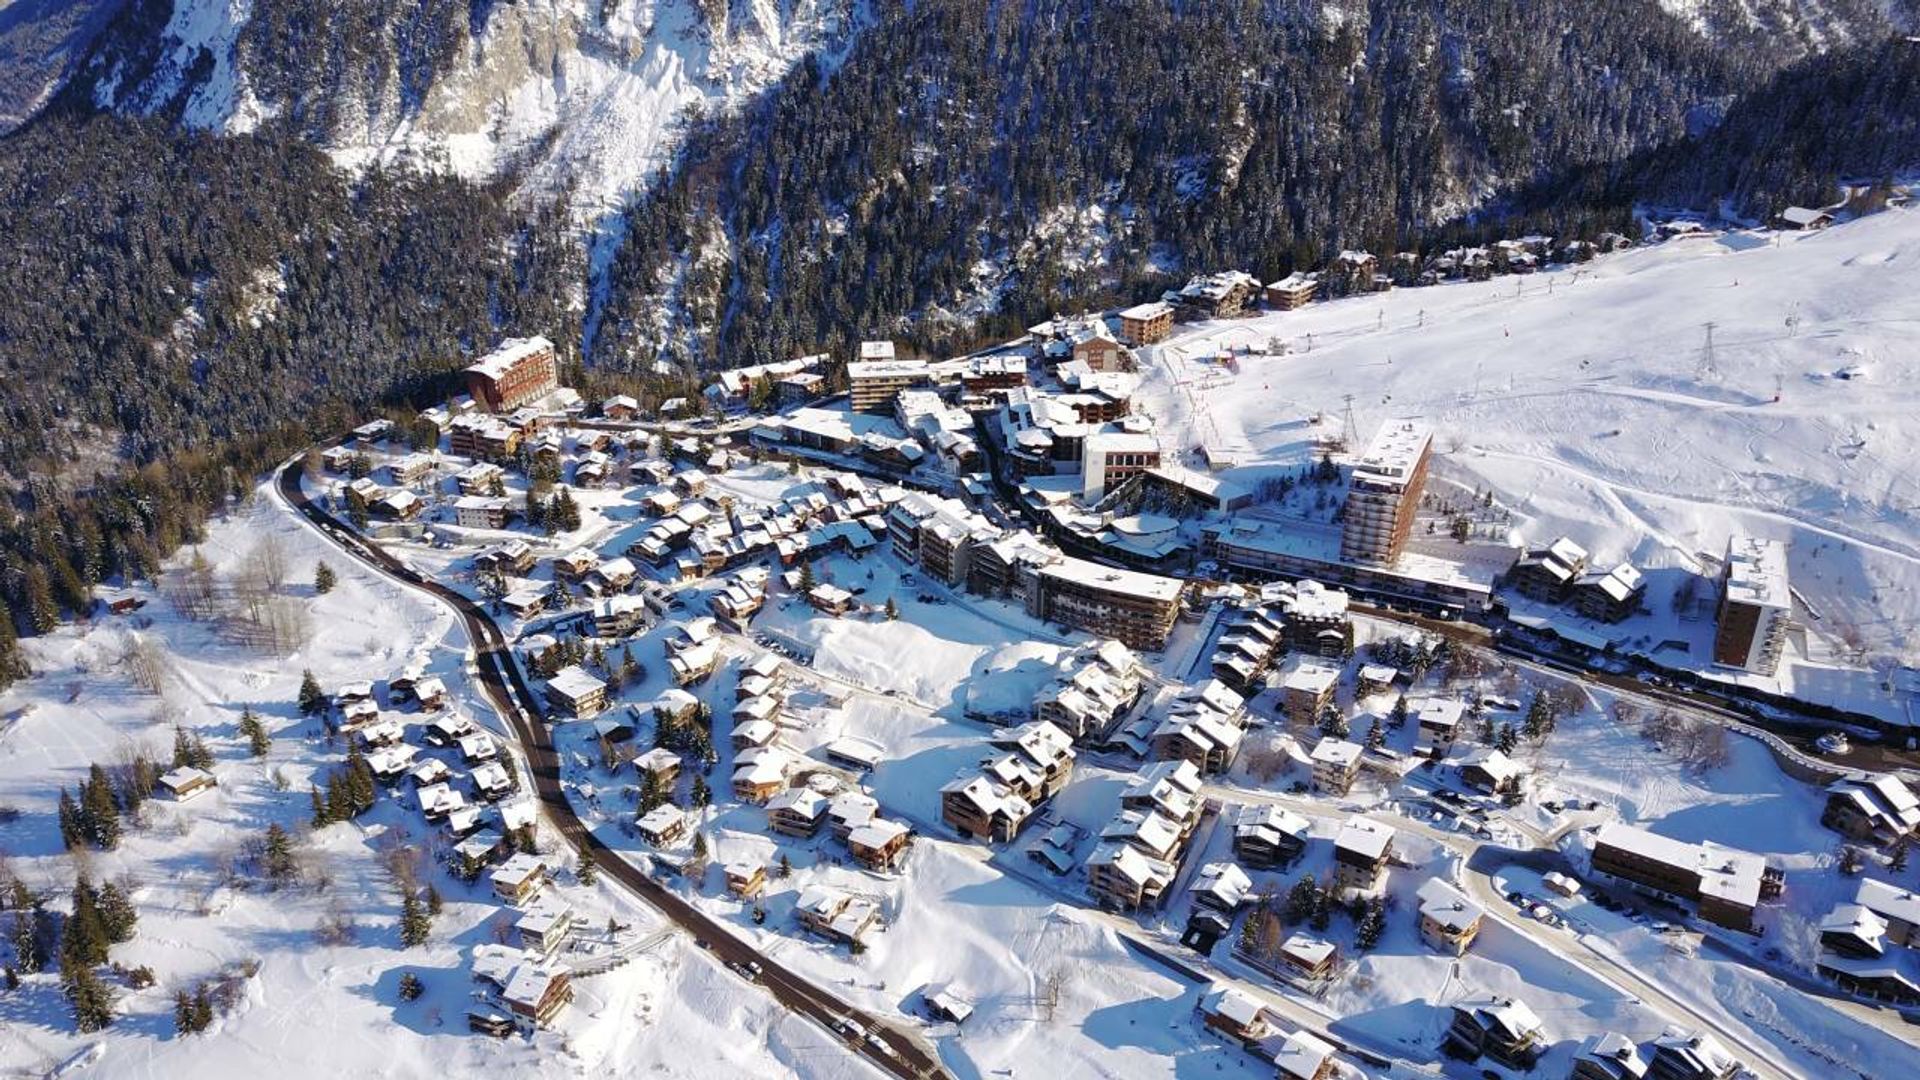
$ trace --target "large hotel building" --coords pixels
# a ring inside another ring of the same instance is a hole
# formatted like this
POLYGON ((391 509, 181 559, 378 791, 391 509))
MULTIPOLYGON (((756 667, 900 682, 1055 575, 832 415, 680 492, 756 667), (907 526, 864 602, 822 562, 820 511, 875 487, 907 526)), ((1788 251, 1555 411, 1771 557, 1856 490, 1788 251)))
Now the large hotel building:
POLYGON ((485 411, 495 413, 507 412, 543 400, 559 388, 554 344, 542 335, 528 338, 509 339, 465 369, 468 392, 476 404, 485 411))

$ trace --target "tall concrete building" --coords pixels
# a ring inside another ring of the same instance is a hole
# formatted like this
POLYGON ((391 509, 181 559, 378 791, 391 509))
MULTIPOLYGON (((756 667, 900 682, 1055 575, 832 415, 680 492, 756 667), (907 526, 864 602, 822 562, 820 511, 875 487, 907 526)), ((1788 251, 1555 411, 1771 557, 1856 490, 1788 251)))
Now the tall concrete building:
POLYGON ((866 341, 860 345, 860 359, 847 364, 851 406, 856 412, 887 413, 893 411, 895 399, 901 391, 929 384, 931 380, 930 368, 924 361, 896 359, 892 341, 866 341))
POLYGON ((1783 649, 1792 611, 1787 564, 1787 548, 1783 542, 1736 535, 1730 539, 1721 577, 1721 592, 1713 654, 1714 663, 1767 675, 1774 674, 1783 649))
POLYGON ((554 344, 543 336, 508 339, 464 370, 469 393, 479 408, 492 413, 509 412, 521 406, 540 401, 558 390, 557 368, 554 344))
POLYGON ((1340 557, 1349 562, 1392 564, 1400 555, 1411 532, 1426 477, 1432 438, 1431 429, 1419 421, 1390 421, 1378 430, 1364 453, 1354 463, 1348 489, 1340 557))

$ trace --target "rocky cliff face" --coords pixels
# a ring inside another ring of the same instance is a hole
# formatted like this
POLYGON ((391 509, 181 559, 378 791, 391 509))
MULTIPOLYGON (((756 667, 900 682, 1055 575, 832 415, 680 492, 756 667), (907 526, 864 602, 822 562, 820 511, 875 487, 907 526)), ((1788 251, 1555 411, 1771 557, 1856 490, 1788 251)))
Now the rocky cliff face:
POLYGON ((423 0, 409 5, 373 0, 175 0, 130 4, 99 38, 73 87, 96 107, 134 114, 172 116, 188 127, 240 133, 275 124, 322 146, 344 165, 408 163, 484 178, 509 165, 528 165, 531 181, 544 188, 571 187, 586 206, 614 204, 665 162, 688 113, 729 107, 775 82, 804 54, 839 48, 860 21, 857 0, 423 0))

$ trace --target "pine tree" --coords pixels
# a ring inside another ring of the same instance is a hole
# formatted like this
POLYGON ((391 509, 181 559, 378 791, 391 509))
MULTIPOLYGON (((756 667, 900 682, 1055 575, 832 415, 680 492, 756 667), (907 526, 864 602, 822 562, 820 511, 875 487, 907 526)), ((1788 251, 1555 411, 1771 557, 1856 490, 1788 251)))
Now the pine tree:
POLYGON ((1386 739, 1385 727, 1381 719, 1376 716, 1371 723, 1366 738, 1366 747, 1373 749, 1380 749, 1385 745, 1386 739))
POLYGON ((776 876, 783 879, 790 877, 793 869, 789 855, 782 851, 778 864, 776 876))
POLYGON ((885 610, 885 616, 888 621, 893 621, 897 620, 899 614, 897 605, 895 599, 891 595, 886 599, 885 610))
POLYGON ((267 878, 276 885, 283 884, 293 878, 297 872, 297 862, 293 853, 291 837, 279 823, 273 823, 268 826, 263 847, 262 868, 267 878))
POLYGON ((1383 901, 1376 898, 1367 903, 1365 913, 1356 931, 1356 947, 1361 952, 1370 952, 1377 946, 1385 930, 1385 911, 1383 901))
POLYGON ((137 921, 137 912, 124 888, 118 882, 109 882, 99 891, 98 914, 108 942, 115 944, 124 943, 133 938, 137 921))
POLYGON ((592 887, 597 881, 597 869, 593 853, 590 849, 583 845, 579 851, 579 862, 576 875, 580 884, 587 887, 592 887))
POLYGON ((125 817, 135 817, 140 808, 149 797, 157 783, 157 772, 150 760, 143 753, 136 756, 118 788, 118 799, 125 817))
POLYGON ((812 563, 807 561, 802 561, 799 573, 799 590, 802 595, 809 594, 817 586, 812 563))
POLYGON ((426 890, 426 906, 429 916, 436 917, 442 912, 444 901, 436 886, 429 883, 426 890))
POLYGON ((249 707, 245 707, 239 722, 239 732, 247 739, 250 753, 255 757, 265 757, 269 750, 271 740, 264 724, 257 715, 253 713, 249 707))
POLYGON ((1350 732, 1350 724, 1347 718, 1336 703, 1329 701, 1319 714, 1318 729, 1323 736, 1344 739, 1350 732))
POLYGON ((0 691, 29 673, 27 665, 19 650, 15 625, 11 613, 4 599, 0 597, 0 691))
POLYGON ((72 892, 72 913, 67 919, 60 938, 61 970, 68 972, 81 968, 96 966, 106 961, 110 944, 98 908, 98 894, 84 874, 77 879, 72 892))
POLYGON ((113 1023, 114 994, 98 977, 92 968, 83 966, 63 973, 66 994, 74 1009, 76 1026, 81 1033, 89 1033, 101 1030, 113 1023))
POLYGON ((692 805, 696 807, 705 807, 711 803, 711 790, 704 776, 700 774, 694 774, 690 794, 692 805))
POLYGON ((80 820, 87 834, 87 838, 94 846, 103 850, 110 850, 116 847, 122 834, 119 809, 114 797, 112 787, 102 768, 96 764, 90 767, 89 779, 83 786, 80 805, 80 820))
POLYGON ((174 1018, 176 1034, 183 1037, 197 1032, 193 999, 184 989, 175 994, 174 1009, 174 1018))
POLYGON ((47 958, 44 939, 39 932, 39 924, 42 917, 38 908, 20 908, 15 910, 11 940, 15 957, 15 964, 19 970, 31 974, 42 970, 45 966, 47 958))
POLYGON ((1508 723, 1501 726, 1495 740, 1495 746, 1501 753, 1510 754, 1517 748, 1518 736, 1512 724, 1508 723))
POLYGON ((1496 730, 1494 721, 1491 715, 1483 713, 1480 718, 1479 737, 1481 744, 1492 745, 1496 738, 1496 730))
POLYGON ((1890 853, 1888 867, 1890 871, 1896 875, 1902 873, 1907 869, 1910 855, 1909 850, 1910 842, 1908 836, 1904 834, 1895 840, 1890 853))
POLYGON ((1296 923, 1309 918, 1319 904, 1320 889, 1316 881, 1310 876, 1302 876, 1290 889, 1286 902, 1286 921, 1296 923))
POLYGON ((12 964, 7 964, 0 971, 0 982, 7 991, 17 990, 20 985, 20 977, 18 972, 12 964))
POLYGON ((1552 724, 1552 703, 1544 692, 1537 692, 1533 698, 1523 723, 1523 733, 1530 741, 1539 742, 1545 738, 1552 724))
POLYGON ((70 851, 88 841, 80 809, 67 789, 63 787, 60 792, 57 816, 59 831, 65 849, 70 851))
POLYGON ((1397 698, 1391 710, 1388 718, 1390 726, 1396 730, 1403 728, 1408 720, 1409 713, 1406 695, 1401 693, 1397 698))
POLYGON ((336 574, 329 564, 321 560, 316 566, 314 577, 314 586, 317 594, 324 595, 332 591, 337 582, 336 574))
POLYGON ((1325 932, 1330 926, 1333 905, 1331 891, 1326 889, 1316 889, 1315 904, 1309 922, 1310 927, 1318 932, 1325 932))
POLYGON ((313 828, 318 829, 323 828, 332 822, 327 813, 327 806, 318 788, 310 783, 311 809, 311 824, 313 828))
POLYGON ((304 715, 313 716, 324 712, 327 706, 326 698, 313 674, 310 670, 303 670, 303 678, 298 694, 298 709, 304 715))
POLYGON ((184 727, 176 725, 174 729, 174 739, 171 763, 172 768, 179 769, 190 765, 193 754, 191 743, 188 735, 184 727))
POLYGON ((400 938, 403 948, 414 948, 427 942, 430 929, 430 918, 422 905, 411 890, 403 893, 399 923, 400 938))
POLYGON ((413 972, 409 971, 403 974, 398 985, 398 991, 400 1000, 410 1002, 416 1000, 424 993, 424 986, 422 980, 413 972))
POLYGON ((211 994, 207 983, 203 982, 197 986, 192 1002, 194 1031, 204 1031, 212 1025, 214 1012, 211 994))

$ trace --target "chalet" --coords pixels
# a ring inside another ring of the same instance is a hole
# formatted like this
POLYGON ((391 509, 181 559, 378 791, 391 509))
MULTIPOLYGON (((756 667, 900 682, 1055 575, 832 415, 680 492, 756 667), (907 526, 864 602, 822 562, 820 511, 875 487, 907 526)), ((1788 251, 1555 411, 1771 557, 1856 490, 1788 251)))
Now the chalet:
POLYGON ((879 801, 862 791, 850 789, 841 792, 832 798, 827 809, 827 818, 831 833, 835 839, 844 843, 855 829, 875 821, 879 816, 879 801))
POLYGON ((380 748, 366 756, 367 765, 379 781, 392 783, 409 772, 416 754, 415 748, 405 745, 380 748))
POLYGON ((812 932, 851 944, 862 941, 866 932, 879 919, 879 907, 873 901, 818 885, 804 887, 797 900, 794 912, 801 924, 812 932))
POLYGON ((474 562, 476 570, 507 575, 525 575, 533 569, 536 559, 532 547, 526 541, 517 539, 487 551, 475 557, 474 562))
POLYGON ((670 688, 659 695, 652 703, 652 710, 657 722, 667 724, 690 721, 698 715, 700 708, 700 700, 683 689, 670 688))
POLYGON ((1237 988, 1223 984, 1216 984, 1199 1001, 1197 1008, 1206 1026, 1242 1043, 1250 1043, 1260 1038, 1267 1030, 1265 1011, 1258 1001, 1237 988))
POLYGON ((1476 747, 1451 761, 1452 768, 1462 784, 1483 793, 1501 795, 1518 792, 1524 775, 1524 768, 1499 749, 1488 747, 1476 747))
POLYGON ((1260 293, 1260 283, 1252 275, 1239 271, 1227 271, 1192 278, 1181 289, 1168 292, 1162 297, 1163 301, 1173 307, 1178 318, 1189 321, 1236 317, 1243 314, 1260 293))
POLYGON ((417 706, 422 712, 438 712, 448 705, 448 690, 443 680, 436 676, 421 678, 415 682, 411 695, 417 706))
POLYGON ((664 789, 670 789, 677 779, 681 770, 681 759, 679 753, 664 747, 656 747, 634 758, 634 765, 637 772, 651 778, 652 782, 664 789))
POLYGON ((1827 211, 1796 206, 1789 206, 1774 217, 1774 224, 1776 228, 1787 231, 1817 231, 1830 227, 1834 222, 1833 215, 1827 211))
POLYGON ((459 494, 463 496, 489 495, 494 493, 504 481, 505 473, 501 467, 489 462, 477 462, 454 474, 454 480, 459 494))
POLYGON ((409 778, 417 790, 439 784, 445 784, 452 779, 452 770, 443 762, 436 758, 431 758, 420 762, 409 773, 409 778))
POLYGON ((623 556, 605 560, 588 573, 585 584, 590 591, 602 596, 623 592, 631 586, 637 574, 637 569, 632 560, 623 556))
POLYGON ((964 1024, 974 1011, 973 1003, 954 992, 950 986, 937 989, 930 987, 922 990, 923 1007, 930 1018, 957 1025, 964 1024))
POLYGON ((784 835, 799 837, 813 837, 826 819, 829 803, 827 796, 806 787, 783 790, 766 802, 769 829, 784 835))
POLYGON ((452 814, 464 808, 467 804, 464 796, 454 790, 445 782, 439 782, 416 789, 415 796, 424 817, 428 822, 444 821, 452 814))
POLYGON ((502 993, 502 997, 513 1013, 538 1027, 546 1027, 574 999, 570 976, 565 970, 551 969, 530 964, 524 964, 516 970, 502 993))
POLYGON ((1157 905, 1175 878, 1177 868, 1170 862, 1145 854, 1139 847, 1121 840, 1104 840, 1087 861, 1089 892, 1101 906, 1113 910, 1130 911, 1157 905))
POLYGON ((1384 692, 1389 689, 1399 677, 1399 672, 1392 666, 1374 663, 1360 665, 1355 674, 1355 695, 1361 698, 1384 692))
POLYGON ((1339 963, 1339 950, 1332 942, 1303 932, 1295 932, 1281 943, 1278 955, 1284 971, 1297 982, 1320 983, 1331 978, 1339 963))
POLYGON ((595 635, 604 638, 621 638, 646 628, 648 614, 647 607, 640 597, 629 595, 613 595, 595 601, 590 610, 595 635))
POLYGON ((545 690, 545 698, 549 707, 560 714, 582 719, 594 716, 607 707, 608 689, 605 682, 576 664, 563 668, 548 680, 545 690))
POLYGON ((474 769, 470 776, 477 795, 488 802, 497 801, 510 795, 514 790, 513 777, 500 762, 489 762, 474 769))
POLYGON ((1470 1060, 1485 1056, 1515 1069, 1530 1070, 1545 1049, 1543 1028, 1538 1017, 1529 1007, 1515 999, 1495 996, 1465 998, 1452 1006, 1452 1020, 1446 1035, 1446 1043, 1451 1050, 1470 1060))
POLYGON ((876 819, 852 829, 845 838, 849 853, 856 862, 870 870, 883 871, 894 869, 910 844, 912 834, 910 828, 902 823, 881 818, 876 819))
POLYGON ((1568 1080, 1645 1080, 1648 1068, 1648 1064, 1635 1042, 1627 1036, 1613 1031, 1608 1031, 1587 1038, 1576 1053, 1568 1080))
POLYGON ((1230 862, 1214 862, 1202 867, 1187 889, 1193 903, 1231 916, 1248 900, 1253 888, 1252 880, 1237 864, 1230 862))
POLYGON ((1419 927, 1421 940, 1430 948, 1455 956, 1464 955, 1481 929, 1485 914, 1484 910, 1450 882, 1436 877, 1424 882, 1416 894, 1419 905, 1419 927))
POLYGON ((175 802, 185 802, 217 787, 217 781, 210 772, 190 766, 182 766, 161 775, 157 782, 175 802))
POLYGON ((618 421, 630 421, 637 418, 639 411, 639 402, 629 395, 622 394, 609 397, 601 403, 601 416, 607 419, 618 421))
POLYGON ((1359 763, 1363 750, 1361 746, 1343 739, 1327 737, 1317 743, 1310 755, 1312 765, 1311 780, 1312 791, 1321 794, 1344 795, 1350 791, 1359 770, 1359 763))
POLYGON ((1255 869, 1271 869, 1289 867, 1305 850, 1310 827, 1308 819, 1298 813, 1276 806, 1244 806, 1234 826, 1233 847, 1236 858, 1255 869))
POLYGON ((1920 830, 1920 800, 1898 775, 1847 777, 1828 786, 1826 803, 1821 818, 1822 824, 1858 842, 1889 846, 1902 838, 1913 839, 1920 830))
POLYGON ((575 925, 575 917, 571 908, 563 901, 551 898, 544 898, 537 901, 521 914, 515 925, 522 948, 540 957, 551 955, 570 935, 575 925))
POLYGON ((1033 812, 1033 806, 1028 801, 1004 786, 997 785, 982 775, 953 780, 941 788, 942 820, 961 834, 990 842, 1011 842, 1033 812))
POLYGON ((1654 1040, 1648 1071, 1649 1080, 1731 1080, 1743 1072, 1743 1066, 1713 1034, 1672 1027, 1654 1040))
POLYGON ((500 599, 500 605, 515 618, 524 621, 532 618, 545 610, 550 600, 549 590, 531 587, 512 591, 500 599))
POLYGON ((1184 836, 1190 834, 1199 821, 1203 807, 1201 796, 1202 778, 1200 771, 1189 760, 1155 762, 1135 775, 1121 794, 1120 802, 1123 809, 1156 812, 1179 825, 1184 836))
POLYGON ((806 596, 807 602, 819 612, 837 617, 847 614, 855 605, 855 598, 852 593, 835 585, 823 583, 815 586, 806 596))
POLYGON ((1278 1080, 1331 1080, 1339 1075, 1334 1046, 1311 1032, 1298 1030, 1278 1037, 1271 1037, 1261 1041, 1261 1051, 1275 1061, 1278 1080))
POLYGON ((720 655, 716 647, 711 644, 701 644, 683 650, 669 657, 667 662, 669 673, 676 685, 683 686, 695 684, 709 677, 718 666, 720 655))
POLYGON ((727 894, 746 900, 757 898, 764 892, 767 877, 765 864, 758 862, 735 861, 725 864, 723 871, 727 894))
POLYGON ((440 747, 452 746, 460 740, 478 730, 472 720, 465 716, 456 714, 436 717, 426 725, 423 735, 424 740, 430 745, 440 747))
POLYGON ((475 730, 456 741, 463 760, 470 765, 494 759, 498 752, 498 745, 489 733, 475 730))
POLYGON ((501 900, 516 907, 523 906, 539 894, 548 881, 548 866, 537 856, 523 852, 513 856, 494 870, 490 877, 494 894, 501 900))
POLYGON ((790 756, 777 747, 764 746, 738 753, 735 758, 736 766, 731 778, 731 786, 736 797, 741 801, 764 804, 785 787, 793 764, 790 756))
POLYGON ((1387 825, 1357 815, 1348 819, 1336 836, 1335 847, 1335 884, 1337 889, 1370 892, 1376 890, 1384 883, 1387 866, 1392 857, 1394 831, 1387 825))
POLYGON ((553 575, 556 580, 577 584, 599 565, 600 559, 597 553, 587 549, 577 549, 554 557, 551 561, 553 575))
POLYGON ((664 848, 676 843, 686 836, 690 830, 689 816, 671 803, 657 806, 638 817, 636 821, 636 830, 641 837, 656 848, 664 848))

